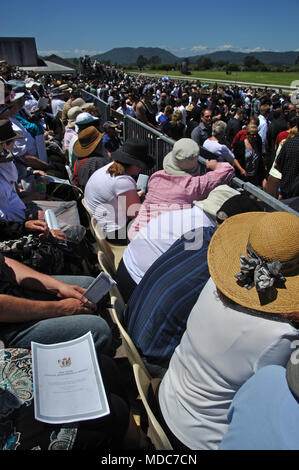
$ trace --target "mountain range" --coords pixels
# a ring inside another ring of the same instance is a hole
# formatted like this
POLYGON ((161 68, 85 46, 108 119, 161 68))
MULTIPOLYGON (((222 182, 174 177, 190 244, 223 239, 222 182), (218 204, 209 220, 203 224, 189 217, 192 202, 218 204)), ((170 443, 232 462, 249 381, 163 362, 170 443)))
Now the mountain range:
MULTIPOLYGON (((259 60, 266 65, 271 65, 275 66, 284 65, 294 65, 296 60, 299 55, 299 51, 276 52, 272 51, 256 52, 251 52, 247 53, 230 51, 220 51, 211 53, 188 57, 189 63, 195 63, 200 57, 209 57, 214 62, 220 61, 231 62, 242 64, 246 56, 254 56, 259 60)), ((180 63, 183 61, 183 57, 178 57, 171 53, 161 48, 143 47, 134 48, 130 47, 121 47, 112 49, 102 54, 98 54, 91 57, 100 61, 105 61, 110 60, 112 64, 117 63, 117 64, 126 65, 135 63, 140 55, 148 59, 154 56, 158 56, 161 60, 162 63, 167 63, 171 64, 180 63)))

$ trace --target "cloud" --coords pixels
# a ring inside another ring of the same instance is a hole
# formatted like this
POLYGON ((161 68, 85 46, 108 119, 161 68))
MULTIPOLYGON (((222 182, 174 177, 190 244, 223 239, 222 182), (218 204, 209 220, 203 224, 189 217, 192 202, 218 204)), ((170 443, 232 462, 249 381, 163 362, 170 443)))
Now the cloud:
POLYGON ((224 44, 226 45, 221 45, 214 49, 217 50, 223 51, 226 50, 232 50, 234 47, 230 44, 224 44))
POLYGON ((197 53, 208 50, 209 48, 206 46, 198 45, 200 46, 193 46, 190 50, 197 53))

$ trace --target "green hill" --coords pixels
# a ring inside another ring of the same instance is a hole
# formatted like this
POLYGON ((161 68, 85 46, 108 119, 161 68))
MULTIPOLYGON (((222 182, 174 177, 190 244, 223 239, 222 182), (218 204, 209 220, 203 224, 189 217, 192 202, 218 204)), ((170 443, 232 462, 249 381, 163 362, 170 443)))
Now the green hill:
POLYGON ((260 52, 254 52, 248 53, 229 51, 220 51, 209 54, 207 54, 189 57, 190 64, 196 62, 199 58, 204 57, 209 57, 213 62, 222 61, 240 64, 243 64, 244 58, 247 56, 253 56, 260 61, 266 65, 271 65, 275 66, 284 65, 294 65, 296 60, 299 55, 299 52, 294 51, 282 52, 274 52, 270 51, 260 52))
POLYGON ((115 48, 108 51, 102 54, 92 56, 92 59, 96 59, 100 61, 105 61, 110 60, 112 64, 115 63, 123 65, 131 64, 136 62, 139 56, 144 56, 147 60, 154 56, 160 57, 162 63, 169 63, 173 64, 176 62, 181 62, 182 59, 177 57, 169 52, 160 48, 144 47, 133 48, 131 47, 124 47, 122 48, 115 48))

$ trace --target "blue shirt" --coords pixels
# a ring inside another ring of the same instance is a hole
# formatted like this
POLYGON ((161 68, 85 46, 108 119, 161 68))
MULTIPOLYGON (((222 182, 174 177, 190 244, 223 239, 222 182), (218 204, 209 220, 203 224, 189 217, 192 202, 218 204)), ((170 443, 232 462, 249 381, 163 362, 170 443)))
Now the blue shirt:
POLYGON ((262 368, 254 375, 239 389, 234 398, 228 412, 228 420, 230 424, 228 431, 219 447, 219 450, 299 450, 299 404, 290 391, 286 379, 286 371, 284 367, 273 365, 262 368))
POLYGON ((121 144, 120 140, 117 135, 113 136, 109 136, 109 135, 105 133, 102 138, 102 142, 107 151, 111 152, 115 151, 119 148, 121 144))
POLYGON ((154 262, 135 289, 124 311, 124 320, 126 329, 140 353, 150 362, 159 364, 169 361, 185 330, 188 317, 201 291, 209 278, 209 273, 207 261, 207 251, 210 240, 216 229, 212 227, 204 227, 185 234, 154 262), (190 234, 194 234, 195 239, 200 241, 195 250, 192 242, 189 246, 190 234))
POLYGON ((44 134, 44 130, 43 126, 39 123, 32 123, 26 120, 21 114, 21 112, 19 112, 15 117, 25 128, 32 136, 32 137, 36 137, 38 135, 44 134))

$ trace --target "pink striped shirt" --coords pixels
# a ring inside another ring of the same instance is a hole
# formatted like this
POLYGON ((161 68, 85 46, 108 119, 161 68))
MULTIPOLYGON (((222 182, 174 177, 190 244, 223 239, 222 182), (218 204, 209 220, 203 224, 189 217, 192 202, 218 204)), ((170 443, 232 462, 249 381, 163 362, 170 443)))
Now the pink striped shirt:
POLYGON ((164 212, 186 208, 190 208, 194 200, 198 201, 207 198, 210 192, 219 185, 227 184, 234 175, 234 168, 227 162, 219 162, 216 169, 201 176, 181 175, 171 175, 162 170, 155 172, 149 180, 145 199, 136 218, 134 220, 129 230, 128 236, 131 241, 134 238, 140 229, 148 223, 150 219, 156 217, 164 212))

